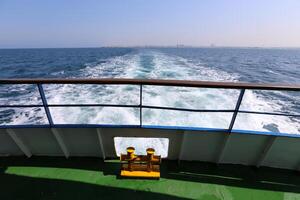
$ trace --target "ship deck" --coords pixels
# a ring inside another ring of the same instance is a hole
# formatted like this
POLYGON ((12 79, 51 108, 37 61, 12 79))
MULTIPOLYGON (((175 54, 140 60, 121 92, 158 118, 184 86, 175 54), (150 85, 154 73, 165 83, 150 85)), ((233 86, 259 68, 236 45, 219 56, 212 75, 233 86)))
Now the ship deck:
POLYGON ((168 161, 164 160, 161 167, 161 180, 133 179, 125 179, 118 176, 120 168, 120 163, 116 160, 107 160, 105 162, 98 158, 70 158, 68 159, 56 157, 33 157, 29 159, 22 157, 9 157, 5 158, 0 158, 0 199, 84 199, 173 199, 203 199, 207 200, 212 199, 270 199, 274 200, 279 199, 300 199, 300 177, 299 172, 288 170, 261 167, 260 169, 238 165, 225 164, 217 165, 212 163, 196 162, 181 162, 179 166, 176 161, 168 161))

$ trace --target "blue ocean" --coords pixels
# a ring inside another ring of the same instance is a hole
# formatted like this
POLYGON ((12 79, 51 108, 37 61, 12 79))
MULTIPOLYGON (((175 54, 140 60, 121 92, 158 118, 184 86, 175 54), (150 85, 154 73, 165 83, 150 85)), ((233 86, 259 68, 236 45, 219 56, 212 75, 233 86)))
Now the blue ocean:
MULTIPOLYGON (((229 48, 77 48, 68 49, 0 49, 0 78, 120 78, 163 79, 213 81, 300 84, 300 49, 229 48)), ((205 109, 233 109, 239 94, 238 90, 169 87, 155 86, 143 86, 143 105, 165 106, 182 108, 205 109)), ((49 104, 93 103, 128 104, 139 104, 139 87, 122 85, 58 85, 44 85, 45 93, 49 104)), ((49 108, 55 124, 124 124, 128 125, 139 124, 139 109, 134 108, 90 107, 70 107, 66 108, 58 107, 49 108)), ((208 128, 227 128, 232 117, 232 113, 201 113, 163 110, 143 109, 143 124, 153 125, 203 127, 208 128)), ((300 114, 300 94, 295 92, 267 91, 257 91, 247 90, 240 110, 300 114)), ((258 114, 244 114, 238 114, 234 129, 251 130, 267 132, 276 132, 300 134, 300 117, 277 116, 258 114)), ((0 105, 41 104, 37 87, 33 85, 0 85, 0 105)), ((42 107, 28 108, 2 108, 0 110, 0 125, 31 124, 43 124, 48 122, 42 107)))

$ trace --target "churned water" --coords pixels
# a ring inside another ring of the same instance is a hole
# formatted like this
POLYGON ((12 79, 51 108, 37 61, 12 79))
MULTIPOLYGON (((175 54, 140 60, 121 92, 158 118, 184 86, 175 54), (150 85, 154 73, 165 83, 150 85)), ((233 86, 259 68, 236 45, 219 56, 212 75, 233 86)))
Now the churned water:
MULTIPOLYGON (((221 81, 265 83, 279 83, 300 84, 300 49, 213 48, 105 48, 88 48, 86 49, 28 49, 0 50, 0 78, 7 78, 142 78, 221 81)), ((169 87, 155 86, 143 86, 143 105, 162 106, 197 109, 234 109, 239 94, 239 90, 169 87)), ((99 103, 139 105, 139 86, 129 85, 118 86, 114 85, 44 85, 45 93, 49 104, 99 103)), ((66 108, 54 107, 50 109, 55 124, 139 124, 139 108, 85 107, 70 107, 66 108)), ((181 126, 213 128, 228 128, 233 113, 202 113, 147 109, 143 109, 143 124, 148 125, 181 126)), ((267 91, 255 91, 247 90, 240 110, 242 110, 300 114, 300 94, 295 92, 267 91)), ((239 114, 233 129, 253 130, 257 131, 291 133, 296 134, 300 133, 300 122, 298 117, 277 116, 257 114, 239 114)), ((0 85, 0 104, 41 104, 36 85, 0 85)), ((47 120, 43 108, 0 108, 0 124, 45 124, 47 120)))

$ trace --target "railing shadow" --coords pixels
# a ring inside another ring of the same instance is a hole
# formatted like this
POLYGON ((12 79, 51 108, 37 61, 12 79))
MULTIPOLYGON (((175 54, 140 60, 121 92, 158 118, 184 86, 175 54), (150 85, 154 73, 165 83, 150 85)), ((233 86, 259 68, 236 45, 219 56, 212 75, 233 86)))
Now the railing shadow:
MULTIPOLYGON (((104 162, 100 163, 98 159, 76 159, 75 164, 73 159, 65 162, 57 162, 61 159, 47 159, 49 158, 39 159, 35 158, 26 160, 22 158, 18 160, 14 159, 0 159, 0 199, 28 199, 32 200, 49 199, 62 200, 71 199, 75 200, 80 199, 90 199, 88 200, 97 199, 105 200, 118 199, 138 199, 151 200, 155 199, 170 200, 184 200, 188 198, 178 197, 166 194, 157 193, 149 191, 129 189, 104 185, 92 184, 79 181, 56 179, 41 177, 34 177, 5 173, 6 169, 10 166, 46 167, 65 168, 70 168, 90 170, 103 170, 104 162), (82 160, 81 164, 76 161, 82 160), (90 164, 96 164, 95 166, 91 166, 90 164)), ((115 174, 110 169, 106 172, 115 174)))
MULTIPOLYGON (((262 167, 258 169, 253 167, 249 167, 238 165, 232 165, 228 164, 218 165, 212 163, 196 162, 181 162, 179 166, 176 161, 171 161, 163 160, 161 168, 161 177, 164 179, 170 179, 201 183, 206 183, 244 188, 286 192, 300 193, 300 173, 295 171, 262 167)), ((78 169, 101 172, 105 175, 114 175, 119 179, 120 164, 116 161, 108 161, 104 162, 99 158, 69 158, 69 159, 54 157, 56 158, 46 157, 33 157, 29 159, 21 157, 11 157, 9 158, 0 158, 0 179, 1 189, 6 188, 5 191, 10 191, 15 190, 16 185, 29 184, 33 183, 37 189, 29 188, 35 194, 38 190, 45 191, 51 190, 57 186, 65 190, 59 190, 59 195, 65 196, 67 192, 81 190, 85 193, 91 192, 96 195, 104 195, 104 199, 112 193, 117 198, 123 198, 134 190, 129 190, 103 186, 98 186, 91 184, 68 181, 33 178, 4 174, 6 168, 12 166, 44 167, 63 168, 78 169), (119 193, 119 196, 114 193, 119 193)), ((166 195, 167 196, 145 192, 143 199, 147 198, 164 199, 178 199, 174 197, 166 195)), ((141 194, 144 192, 139 192, 141 194)))
POLYGON ((222 164, 218 165, 213 163, 197 162, 182 162, 176 168, 176 162, 167 163, 163 168, 162 177, 170 179, 182 180, 195 182, 206 183, 238 187, 256 189, 275 191, 287 192, 300 193, 300 172, 289 170, 264 167, 259 168, 240 165, 226 164, 222 164))
POLYGON ((26 199, 30 200, 41 199, 53 199, 57 200, 76 199, 90 199, 88 200, 97 199, 105 200, 118 199, 140 199, 151 200, 155 199, 170 200, 183 200, 187 198, 178 197, 165 194, 156 193, 144 191, 135 190, 120 188, 109 186, 103 186, 73 181, 63 180, 58 180, 42 178, 36 178, 14 175, 0 173, 1 185, 0 199, 26 199))

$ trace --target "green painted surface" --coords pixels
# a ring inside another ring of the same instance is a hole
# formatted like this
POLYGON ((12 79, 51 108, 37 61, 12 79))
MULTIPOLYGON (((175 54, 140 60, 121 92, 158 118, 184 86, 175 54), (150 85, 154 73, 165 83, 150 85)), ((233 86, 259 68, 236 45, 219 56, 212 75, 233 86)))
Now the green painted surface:
POLYGON ((181 163, 179 167, 176 162, 164 161, 162 168, 162 178, 159 180, 125 179, 118 177, 119 169, 119 163, 115 161, 103 163, 100 159, 90 158, 72 158, 67 160, 62 158, 53 158, 38 157, 29 159, 21 158, 0 158, 0 199, 73 199, 153 199, 201 199, 205 200, 220 199, 241 199, 245 200, 250 199, 257 199, 261 200, 268 199, 276 200, 283 199, 287 200, 300 199, 300 173, 292 171, 266 168, 256 169, 249 167, 234 165, 217 165, 205 163, 197 163, 189 162, 181 163))

